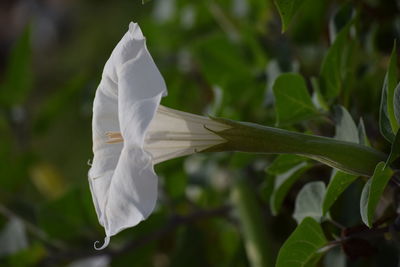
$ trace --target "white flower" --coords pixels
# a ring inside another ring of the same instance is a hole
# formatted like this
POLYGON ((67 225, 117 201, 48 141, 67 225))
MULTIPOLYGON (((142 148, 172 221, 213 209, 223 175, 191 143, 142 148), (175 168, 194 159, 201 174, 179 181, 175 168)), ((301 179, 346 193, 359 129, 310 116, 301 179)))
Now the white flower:
POLYGON ((218 144, 225 142, 225 140, 208 130, 219 131, 230 128, 224 124, 212 120, 208 118, 174 110, 159 105, 161 98, 167 94, 165 83, 145 45, 145 39, 138 25, 131 22, 128 31, 114 49, 104 68, 102 79, 96 92, 93 107, 93 150, 94 156, 92 166, 89 172, 89 183, 94 203, 100 224, 105 228, 106 236, 104 244, 99 250, 107 246, 111 237, 126 228, 134 226, 148 217, 154 208, 157 197, 157 177, 153 169, 154 164, 173 158, 190 154, 201 151, 218 144))

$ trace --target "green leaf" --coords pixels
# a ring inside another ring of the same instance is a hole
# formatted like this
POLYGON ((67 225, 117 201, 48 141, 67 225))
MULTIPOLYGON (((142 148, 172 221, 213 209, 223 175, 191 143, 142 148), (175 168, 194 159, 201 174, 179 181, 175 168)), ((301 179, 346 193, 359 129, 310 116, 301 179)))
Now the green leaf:
POLYGON ((4 81, 0 86, 0 105, 8 106, 9 107, 20 104, 25 100, 32 86, 33 75, 30 67, 31 61, 31 48, 30 43, 31 27, 27 26, 21 36, 17 41, 11 52, 5 72, 4 81))
POLYGON ((261 198, 264 202, 268 202, 271 197, 272 194, 274 189, 275 177, 267 174, 265 179, 260 186, 259 191, 261 198))
POLYGON ((317 113, 310 96, 307 90, 306 84, 302 76, 292 73, 286 73, 279 76, 274 83, 273 90, 275 98, 275 102, 277 115, 277 125, 288 124, 298 122, 309 118, 317 113))
POLYGON ((327 241, 324 235, 321 227, 314 219, 310 218, 305 218, 297 227, 280 249, 277 260, 276 267, 300 267, 309 266, 310 262, 315 262, 318 257, 323 256, 317 252, 321 248, 327 243, 327 241))
POLYGON ((312 100, 316 108, 321 110, 325 112, 329 111, 329 107, 324 98, 321 92, 318 80, 314 77, 312 77, 311 80, 311 82, 313 90, 312 100))
POLYGON ((348 57, 345 57, 350 53, 344 53, 349 51, 350 47, 348 39, 349 30, 353 22, 351 20, 338 34, 335 40, 332 45, 327 52, 322 64, 321 69, 321 89, 322 93, 327 101, 330 102, 339 95, 343 88, 343 83, 344 77, 348 68, 348 57))
POLYGON ((183 196, 184 195, 187 184, 187 175, 181 172, 177 173, 168 179, 164 179, 165 184, 165 188, 170 197, 174 198, 178 198, 183 196))
MULTIPOLYGON (((216 220, 213 227, 219 234, 220 238, 218 242, 220 246, 221 250, 220 259, 222 264, 223 258, 230 260, 235 256, 242 243, 242 237, 238 230, 238 228, 225 220, 216 220)), ((203 230, 206 232, 209 232, 209 228, 203 230)))
POLYGON ((330 17, 329 22, 329 38, 332 43, 333 43, 337 36, 337 35, 346 23, 349 22, 354 14, 354 6, 349 3, 343 3, 335 10, 333 15, 330 17))
POLYGON ((243 231, 243 237, 248 258, 252 267, 260 267, 269 266, 272 259, 270 253, 270 243, 268 239, 268 234, 266 231, 265 224, 261 215, 262 214, 262 210, 257 200, 253 190, 249 185, 247 180, 243 179, 238 179, 236 184, 232 192, 232 200, 238 211, 239 216, 243 231))
POLYGON ((396 102, 399 100, 395 96, 397 80, 397 60, 396 43, 395 41, 393 48, 390 58, 388 69, 384 80, 381 99, 380 110, 379 124, 381 133, 388 141, 392 143, 394 139, 394 133, 396 133, 399 128, 399 122, 398 122, 395 114, 398 109, 396 102))
MULTIPOLYGON (((342 172, 336 169, 333 169, 330 181, 325 194, 322 206, 323 215, 327 214, 327 213, 331 207, 338 198, 345 190, 358 176, 342 172)), ((335 118, 337 122, 336 127, 336 131, 335 138, 344 141, 358 143, 360 142, 359 129, 356 125, 354 121, 348 111, 342 106, 336 106, 335 109, 335 118)))
POLYGON ((400 82, 399 82, 396 87, 394 94, 394 100, 393 98, 394 106, 394 113, 397 123, 400 123, 400 82))
POLYGON ((215 34, 209 35, 205 38, 201 38, 194 42, 192 49, 193 55, 198 62, 202 74, 205 75, 206 80, 211 84, 220 86, 223 88, 228 85, 235 84, 238 86, 246 85, 253 77, 251 71, 249 70, 246 57, 242 56, 242 51, 227 38, 224 34, 215 34), (225 70, 222 73, 221 70, 225 70))
POLYGON ((59 239, 71 240, 83 232, 89 218, 85 209, 83 195, 78 189, 72 189, 59 199, 46 203, 38 208, 38 221, 40 228, 54 238, 59 239))
MULTIPOLYGON (((207 247, 206 236, 204 232, 195 224, 188 224, 182 226, 175 234, 176 245, 171 257, 170 262, 171 266, 183 267, 188 266, 199 267, 207 265, 207 259, 204 257, 202 257, 193 262, 193 258, 198 256, 199 251, 205 251, 207 247)), ((145 258, 149 263, 145 265, 136 265, 139 266, 151 266, 149 259, 151 259, 151 253, 145 258)), ((152 252, 156 254, 156 251, 152 252)))
POLYGON ((323 215, 324 215, 329 211, 331 207, 338 198, 345 190, 357 177, 357 176, 342 172, 338 170, 334 169, 332 173, 330 181, 325 194, 322 207, 323 215))
POLYGON ((282 23, 282 33, 286 31, 292 19, 304 1, 305 0, 276 0, 274 1, 280 15, 282 23))
POLYGON ((392 127, 390 124, 389 118, 387 110, 387 75, 384 80, 383 84, 381 100, 381 105, 379 111, 379 129, 383 137, 391 143, 392 143, 394 139, 394 135, 392 131, 392 127))
POLYGON ((291 154, 280 154, 282 155, 278 155, 272 163, 272 164, 268 166, 266 170, 267 172, 268 173, 272 175, 276 175, 284 173, 290 169, 291 168, 305 161, 306 159, 300 156, 295 155, 291 154))
MULTIPOLYGON (((275 188, 275 182, 281 180, 274 176, 284 175, 279 177, 282 177, 289 171, 293 168, 300 164, 304 164, 307 159, 303 157, 297 155, 289 154, 279 154, 272 163, 272 164, 267 167, 266 171, 268 175, 264 183, 263 184, 261 193, 264 200, 268 202, 268 198, 272 202, 272 196, 275 191, 279 190, 279 187, 275 188)), ((279 195, 275 195, 274 198, 278 196, 279 195)), ((272 204, 271 207, 272 210, 272 204)))
POLYGON ((387 113, 393 133, 396 133, 399 128, 399 124, 396 119, 395 115, 394 102, 394 97, 397 81, 397 60, 396 43, 395 41, 393 47, 392 52, 390 57, 389 66, 387 72, 387 113))
POLYGON ((343 106, 338 106, 340 107, 335 107, 335 115, 337 123, 336 124, 336 129, 335 138, 344 141, 350 142, 359 143, 359 136, 358 129, 354 121, 349 113, 343 106))
POLYGON ((368 138, 365 127, 364 122, 362 118, 360 118, 358 126, 358 130, 359 144, 367 146, 371 146, 371 145, 368 138))
POLYGON ((388 157, 386 162, 385 167, 389 166, 395 160, 400 156, 400 130, 398 130, 394 140, 391 146, 391 151, 389 157, 388 157))
MULTIPOLYGON (((325 12, 327 5, 327 1, 320 1, 310 0, 304 2, 296 13, 300 15, 295 15, 290 25, 289 24, 290 32, 290 39, 296 42, 305 43, 317 43, 320 35, 324 31, 326 16, 326 12, 325 12)), ((307 60, 303 63, 307 64, 312 61, 307 60)))
POLYGON ((305 162, 301 162, 303 163, 298 164, 285 172, 276 176, 275 179, 275 184, 273 193, 270 199, 270 206, 271 210, 274 215, 278 213, 281 207, 283 201, 287 193, 293 184, 293 183, 297 181, 301 176, 310 166, 310 165, 305 162))
POLYGON ((70 112, 69 108, 73 100, 77 98, 77 96, 80 91, 84 86, 86 79, 83 75, 78 75, 67 81, 65 86, 64 86, 58 90, 44 102, 43 106, 40 109, 34 124, 35 130, 39 132, 43 132, 47 130, 52 123, 53 122, 58 119, 63 112, 70 112))
POLYGON ((7 266, 36 266, 40 265, 40 261, 44 259, 47 255, 47 253, 46 248, 42 244, 38 242, 34 242, 31 246, 14 254, 9 257, 7 266))
POLYGON ((298 222, 296 223, 301 223, 304 218, 308 217, 312 218, 320 223, 323 216, 322 209, 322 204, 326 189, 325 184, 319 180, 315 182, 311 182, 306 184, 300 191, 297 196, 295 204, 295 210, 293 214, 293 218, 298 222))
POLYGON ((379 125, 380 131, 382 135, 385 139, 391 143, 393 142, 395 136, 394 135, 392 131, 387 108, 387 97, 388 79, 386 74, 384 81, 382 91, 380 108, 379 117, 379 125))
POLYGON ((372 227, 372 221, 375 210, 376 207, 385 188, 393 173, 393 172, 390 168, 386 167, 384 162, 380 162, 376 167, 373 175, 368 181, 365 185, 362 191, 360 202, 360 209, 362 221, 369 227, 372 227))

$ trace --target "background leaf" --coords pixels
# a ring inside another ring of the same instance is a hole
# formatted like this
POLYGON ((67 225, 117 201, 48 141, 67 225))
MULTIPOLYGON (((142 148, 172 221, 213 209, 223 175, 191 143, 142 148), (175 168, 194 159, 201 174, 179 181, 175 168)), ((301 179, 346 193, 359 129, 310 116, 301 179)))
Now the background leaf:
POLYGON ((291 73, 286 73, 279 76, 275 81, 273 88, 275 99, 275 104, 277 116, 277 124, 279 125, 298 122, 306 119, 316 114, 316 110, 312 102, 311 98, 309 94, 303 77, 297 74, 291 73))
POLYGON ((398 130, 393 142, 393 143, 391 146, 391 151, 386 161, 385 167, 390 166, 400 155, 400 130, 398 130))
POLYGON ((324 197, 322 208, 323 215, 325 215, 329 210, 334 203, 338 198, 345 190, 347 187, 357 179, 357 176, 342 172, 338 170, 334 169, 332 173, 330 181, 326 190, 326 193, 324 197))
POLYGON ((384 80, 382 91, 380 108, 379 119, 379 125, 380 131, 382 135, 385 139, 391 143, 393 142, 395 136, 394 135, 391 126, 387 109, 387 91, 388 83, 387 74, 384 80))
POLYGON ((275 179, 274 188, 273 192, 270 199, 270 207, 273 214, 277 214, 281 207, 283 201, 286 195, 292 186, 310 166, 310 165, 305 162, 302 162, 289 169, 283 173, 276 175, 275 179))
POLYGON ((397 102, 395 95, 397 80, 397 61, 396 42, 393 47, 389 62, 389 65, 385 77, 382 89, 379 119, 379 124, 381 133, 388 141, 392 143, 394 139, 394 135, 399 127, 399 123, 397 122, 395 113, 397 109, 397 106, 395 110, 394 102, 397 102))
POLYGON ((44 245, 40 244, 41 243, 35 243, 23 250, 18 251, 17 253, 12 255, 8 260, 8 265, 6 266, 36 266, 40 265, 41 260, 43 260, 46 256, 46 251, 44 245))
POLYGON ((232 193, 232 200, 238 211, 242 227, 245 246, 248 258, 252 266, 257 267, 264 267, 271 266, 272 259, 271 258, 269 244, 268 235, 265 230, 265 225, 263 221, 261 208, 257 202, 254 194, 252 194, 252 190, 244 179, 238 179, 238 180, 232 193))
POLYGON ((364 122, 362 118, 360 118, 358 126, 358 130, 359 144, 367 146, 371 146, 371 145, 368 138, 366 131, 364 122))
POLYGON ((312 99, 313 103, 318 110, 321 110, 325 112, 329 111, 329 106, 326 102, 321 92, 319 82, 315 77, 311 77, 311 82, 313 90, 312 99))
POLYGON ((399 123, 400 125, 400 82, 399 82, 396 87, 395 89, 393 102, 394 106, 394 114, 398 125, 399 123))
POLYGON ((287 171, 291 168, 307 160, 306 159, 306 158, 299 156, 291 154, 282 154, 277 156, 273 162, 268 166, 266 170, 268 174, 275 175, 281 174, 287 171))
MULTIPOLYGON (((350 184, 356 180, 357 176, 342 172, 333 168, 331 176, 330 181, 326 190, 322 206, 322 211, 325 216, 334 203, 350 184)), ((357 143, 360 143, 360 130, 356 125, 354 121, 348 111, 342 106, 336 106, 335 109, 335 117, 336 123, 335 138, 339 140, 357 143)))
POLYGON ((187 176, 186 176, 182 173, 178 174, 177 174, 171 179, 165 179, 165 187, 170 197, 175 198, 176 198, 180 197, 184 195, 187 184, 187 176))
POLYGON ((350 114, 343 106, 337 106, 339 107, 335 107, 335 115, 336 127, 335 138, 343 141, 359 143, 359 135, 358 128, 355 123, 350 114))
POLYGON ((313 218, 316 222, 321 222, 323 215, 322 209, 322 205, 326 189, 325 184, 319 181, 311 182, 306 184, 300 191, 297 196, 295 204, 295 209, 293 214, 293 218, 297 221, 298 224, 302 222, 304 218, 309 217, 313 218))
POLYGON ((353 22, 351 20, 337 35, 333 43, 327 52, 322 63, 320 75, 321 79, 321 90, 326 100, 330 103, 340 94, 344 87, 343 83, 345 79, 346 74, 351 65, 348 61, 349 61, 349 51, 348 51, 351 47, 348 41, 348 36, 350 28, 353 22))
POLYGON ((28 24, 21 36, 17 41, 9 57, 7 68, 4 75, 4 82, 0 86, 0 105, 9 107, 20 104, 25 100, 32 87, 33 74, 31 68, 31 28, 28 24))
POLYGON ((315 256, 318 256, 317 251, 325 245, 327 241, 324 235, 321 227, 314 219, 310 218, 305 218, 297 227, 280 249, 277 260, 276 267, 301 267, 306 266, 311 260, 315 260, 315 256))
POLYGON ((52 165, 48 163, 44 162, 40 162, 33 165, 30 170, 30 176, 31 180, 36 187, 36 188, 41 194, 47 198, 51 199, 55 199, 63 195, 68 188, 65 179, 60 174, 59 170, 52 165))
POLYGON ((395 115, 394 102, 394 98, 396 85, 398 81, 397 78, 397 59, 396 42, 394 42, 392 52, 390 57, 389 64, 387 72, 387 113, 391 126, 393 134, 394 133, 396 133, 399 128, 399 124, 396 119, 395 115))
POLYGON ((85 196, 86 192, 83 192, 79 189, 75 188, 72 192, 72 190, 58 199, 47 202, 40 207, 38 214, 39 225, 46 233, 55 238, 64 239, 73 239, 79 237, 80 233, 84 231, 89 224, 88 223, 92 214, 88 214, 85 208, 85 196))
POLYGON ((360 209, 362 221, 369 227, 372 227, 372 222, 376 206, 377 206, 381 196, 385 188, 393 173, 393 171, 389 168, 385 168, 385 162, 380 162, 376 167, 373 175, 367 182, 364 187, 362 191, 360 202, 360 209))
POLYGON ((58 90, 45 101, 42 105, 36 117, 35 123, 34 127, 37 132, 41 133, 47 130, 50 126, 54 124, 54 120, 57 120, 63 113, 68 112, 72 101, 76 101, 82 88, 83 88, 87 78, 82 75, 75 76, 69 81, 68 81, 64 87, 58 90))
POLYGON ((292 0, 294 1, 288 0, 275 0, 275 4, 279 12, 281 18, 282 26, 282 32, 286 31, 292 19, 298 10, 301 6, 303 4, 304 0, 292 0))

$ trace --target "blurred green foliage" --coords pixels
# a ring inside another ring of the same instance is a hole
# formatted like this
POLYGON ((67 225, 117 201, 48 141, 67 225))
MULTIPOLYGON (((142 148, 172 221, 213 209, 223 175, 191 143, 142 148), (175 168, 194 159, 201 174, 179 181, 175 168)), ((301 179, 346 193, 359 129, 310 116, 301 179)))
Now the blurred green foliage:
MULTIPOLYGON (((332 137, 340 127, 333 106, 342 105, 347 116, 344 136, 360 134, 376 148, 388 154, 391 145, 378 133, 380 127, 388 140, 393 142, 396 106, 397 54, 391 54, 394 39, 399 39, 399 4, 395 1, 361 0, 355 1, 333 0, 319 1, 211 0, 205 1, 159 0, 146 1, 134 0, 103 1, 77 0, 57 6, 65 15, 64 22, 55 26, 58 32, 57 40, 46 47, 40 46, 42 13, 31 14, 30 23, 22 30, 17 31, 7 58, 5 71, 0 76, 0 240, 9 240, 0 244, 0 266, 139 266, 272 266, 276 262, 278 266, 323 266, 322 253, 313 254, 330 241, 349 235, 362 226, 361 212, 352 210, 353 203, 358 207, 365 180, 348 177, 346 184, 337 183, 336 177, 345 175, 298 156, 288 155, 250 155, 230 153, 199 154, 158 164, 156 171, 160 177, 159 199, 155 212, 137 227, 123 231, 115 237, 108 248, 99 252, 93 250, 93 242, 104 237, 103 228, 98 224, 87 182, 88 161, 91 157, 91 104, 105 63, 115 45, 126 31, 130 21, 138 22, 147 39, 147 45, 168 86, 169 94, 161 104, 180 110, 272 125, 278 123, 287 129, 332 137), (320 224, 310 218, 304 219, 297 227, 292 215, 296 205, 296 197, 306 183, 318 180, 328 185, 324 201, 324 213, 330 211, 330 221, 320 224), (381 115, 379 124, 379 105, 386 72, 386 78, 381 115), (362 116, 364 122, 357 127, 349 126, 349 119, 358 121, 362 116), (296 265, 288 264, 292 261, 301 261, 296 265), (300 257, 293 257, 293 248, 300 257)), ((346 266, 396 266, 398 259, 398 245, 381 235, 362 241, 337 243, 347 257, 346 266)), ((380 194, 369 201, 367 214, 369 224, 375 209, 376 220, 390 218, 380 225, 393 221, 398 202, 378 203, 380 194)), ((398 196, 398 186, 390 184, 382 197, 398 196)))

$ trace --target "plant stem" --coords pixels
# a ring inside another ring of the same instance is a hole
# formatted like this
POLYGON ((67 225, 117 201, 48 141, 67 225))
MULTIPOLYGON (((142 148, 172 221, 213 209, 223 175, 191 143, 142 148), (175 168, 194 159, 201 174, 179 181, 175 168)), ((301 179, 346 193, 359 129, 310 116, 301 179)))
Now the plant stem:
POLYGON ((294 132, 281 129, 243 122, 238 122, 230 120, 217 118, 212 118, 221 123, 225 123, 233 128, 217 132, 210 129, 208 129, 228 141, 224 143, 210 148, 205 151, 237 151, 255 153, 282 154, 295 154, 314 159, 330 166, 351 174, 367 176, 372 176, 376 165, 381 161, 385 161, 387 156, 383 153, 372 148, 354 143, 342 141, 330 138, 294 132))

